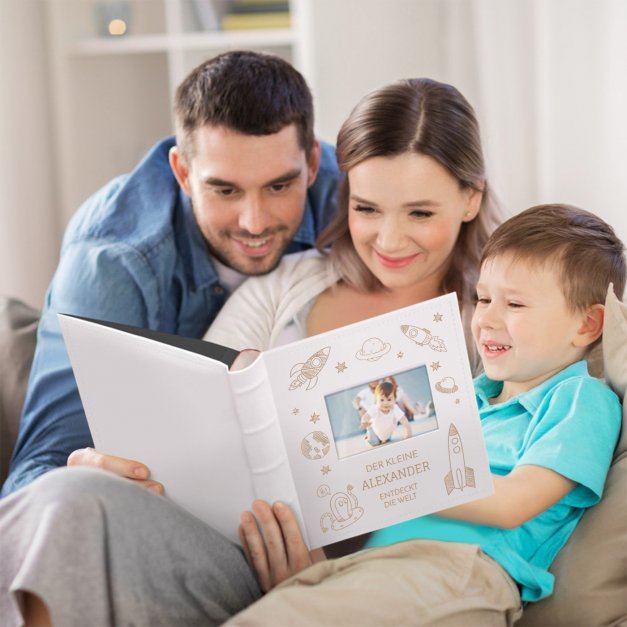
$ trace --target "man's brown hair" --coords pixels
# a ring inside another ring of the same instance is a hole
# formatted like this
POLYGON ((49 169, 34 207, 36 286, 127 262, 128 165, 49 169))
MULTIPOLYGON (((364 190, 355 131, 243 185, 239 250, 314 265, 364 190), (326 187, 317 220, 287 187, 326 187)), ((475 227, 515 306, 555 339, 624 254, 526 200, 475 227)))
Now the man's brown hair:
POLYGON ((196 129, 205 125, 220 126, 243 134, 260 136, 274 134, 291 124, 296 125, 300 145, 308 155, 314 144, 312 95, 302 75, 286 61, 274 55, 249 51, 230 51, 217 56, 199 65, 183 80, 176 92, 174 112, 178 148, 188 161, 194 154, 193 134, 196 129))

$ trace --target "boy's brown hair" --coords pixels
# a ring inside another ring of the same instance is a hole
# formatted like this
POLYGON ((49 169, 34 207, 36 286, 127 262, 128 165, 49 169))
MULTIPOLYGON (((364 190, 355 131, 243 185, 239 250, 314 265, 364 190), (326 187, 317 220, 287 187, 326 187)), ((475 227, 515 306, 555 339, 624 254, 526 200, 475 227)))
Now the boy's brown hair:
POLYGON ((594 304, 604 304, 609 283, 613 283, 616 296, 621 299, 625 288, 626 273, 625 247, 610 225, 594 214, 573 206, 562 204, 547 204, 532 207, 509 219, 497 228, 488 240, 482 255, 481 265, 492 258, 508 253, 515 259, 542 266, 550 263, 557 271, 568 307, 574 310, 582 310, 594 304))

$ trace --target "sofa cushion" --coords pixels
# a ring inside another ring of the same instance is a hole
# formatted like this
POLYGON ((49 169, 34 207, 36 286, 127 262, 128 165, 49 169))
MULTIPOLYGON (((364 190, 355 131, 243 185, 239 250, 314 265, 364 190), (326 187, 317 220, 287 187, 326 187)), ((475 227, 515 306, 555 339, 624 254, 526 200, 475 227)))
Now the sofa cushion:
POLYGON ((4 481, 18 430, 20 417, 36 341, 36 331, 39 318, 38 311, 17 300, 0 296, 0 484, 4 481))
POLYGON ((567 627, 627 624, 627 404, 624 400, 627 383, 627 306, 621 303, 611 290, 606 301, 603 347, 605 377, 623 401, 623 428, 601 502, 586 512, 564 548, 559 553, 550 569, 556 578, 554 594, 545 600, 529 605, 517 627, 567 627))

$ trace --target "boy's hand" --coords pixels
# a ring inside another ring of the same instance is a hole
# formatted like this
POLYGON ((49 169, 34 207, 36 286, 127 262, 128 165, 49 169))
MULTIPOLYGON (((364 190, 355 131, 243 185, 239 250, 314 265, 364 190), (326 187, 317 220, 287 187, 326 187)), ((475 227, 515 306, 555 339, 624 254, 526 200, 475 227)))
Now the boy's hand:
POLYGON ((111 455, 104 454, 97 451, 92 448, 86 448, 73 451, 68 458, 67 466, 81 466, 95 468, 109 471, 117 475, 131 480, 138 485, 144 488, 160 494, 164 494, 164 486, 160 483, 150 480, 149 479, 150 472, 147 466, 137 461, 111 455))
POLYGON ((267 592, 287 578, 301 571, 315 562, 325 558, 322 548, 310 552, 306 546, 294 515, 286 504, 278 502, 271 507, 266 501, 256 500, 251 507, 255 515, 250 512, 242 512, 239 532, 241 543, 249 561, 255 569, 262 591, 267 592))

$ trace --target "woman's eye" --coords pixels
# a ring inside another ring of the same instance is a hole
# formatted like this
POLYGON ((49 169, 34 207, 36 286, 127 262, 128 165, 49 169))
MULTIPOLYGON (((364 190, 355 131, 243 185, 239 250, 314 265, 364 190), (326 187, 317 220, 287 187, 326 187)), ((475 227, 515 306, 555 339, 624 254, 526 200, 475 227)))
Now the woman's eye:
POLYGON ((375 208, 369 206, 361 205, 355 205, 353 208, 354 211, 365 214, 372 214, 376 212, 375 208))
POLYGON ((490 299, 485 297, 477 297, 476 302, 478 303, 476 304, 481 304, 486 305, 490 303, 490 299))
POLYGON ((509 305, 510 308, 519 309, 517 308, 522 308, 525 306, 521 303, 515 302, 510 302, 509 305))
POLYGON ((430 218, 434 215, 432 211, 424 210, 413 210, 410 215, 415 218, 422 219, 430 218))

